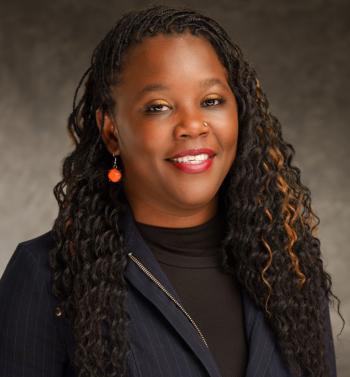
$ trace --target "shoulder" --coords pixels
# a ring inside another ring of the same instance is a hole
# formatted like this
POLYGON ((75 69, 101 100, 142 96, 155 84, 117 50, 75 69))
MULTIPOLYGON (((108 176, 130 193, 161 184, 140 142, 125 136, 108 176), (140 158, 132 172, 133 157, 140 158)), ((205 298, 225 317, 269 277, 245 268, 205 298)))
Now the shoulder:
POLYGON ((48 256, 49 252, 54 246, 54 240, 52 236, 52 231, 50 230, 46 232, 31 239, 19 242, 9 261, 9 265, 10 264, 16 263, 17 259, 24 260, 29 260, 29 259, 39 267, 44 268, 48 267, 48 256))
POLYGON ((19 313, 27 322, 29 318, 36 321, 41 316, 42 323, 48 325, 49 322, 53 323, 54 319, 54 312, 55 308, 58 304, 58 299, 52 294, 52 283, 53 273, 49 263, 49 252, 54 245, 54 241, 51 235, 51 230, 34 238, 19 243, 10 258, 0 279, 0 307, 5 306, 6 310, 0 312, 0 323, 7 323, 10 327, 14 320, 17 326, 20 321, 19 313))
POLYGON ((54 244, 54 240, 52 236, 52 231, 50 230, 46 232, 33 238, 28 240, 22 241, 18 244, 16 250, 20 249, 22 253, 27 253, 36 263, 40 263, 44 259, 47 257, 49 250, 53 248, 54 244))
POLYGON ((52 273, 49 264, 49 251, 55 245, 50 231, 33 238, 19 243, 13 253, 0 280, 0 322, 4 331, 0 331, 0 343, 7 347, 0 347, 0 375, 16 376, 21 375, 36 376, 40 375, 51 376, 62 376, 64 366, 67 361, 67 346, 60 322, 54 313, 57 301, 51 292, 52 273))
POLYGON ((20 242, 12 254, 1 277, 0 283, 0 292, 6 289, 16 288, 29 289, 27 285, 41 287, 43 283, 47 285, 50 279, 49 252, 54 245, 54 241, 50 230, 34 238, 20 242))

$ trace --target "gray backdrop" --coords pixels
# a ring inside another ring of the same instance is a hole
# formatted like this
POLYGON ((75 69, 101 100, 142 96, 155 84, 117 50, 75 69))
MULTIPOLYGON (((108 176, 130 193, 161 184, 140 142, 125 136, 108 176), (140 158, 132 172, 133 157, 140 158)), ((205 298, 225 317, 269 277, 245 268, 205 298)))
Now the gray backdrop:
MULTIPOLYGON (((239 45, 256 70, 262 85, 268 96, 272 113, 279 118, 284 129, 284 138, 295 146, 296 154, 294 163, 301 168, 303 181, 313 192, 313 208, 321 219, 319 236, 326 268, 333 278, 334 291, 342 301, 341 311, 348 324, 350 318, 349 267, 350 254, 346 252, 350 243, 349 168, 348 160, 350 128, 349 121, 350 77, 349 73, 350 5, 346 0, 282 0, 226 0, 206 1, 193 0, 185 2, 163 2, 167 4, 179 4, 192 6, 211 16, 221 23, 239 45)), ((0 276, 18 243, 48 231, 57 215, 57 205, 52 192, 53 185, 58 181, 62 160, 72 146, 66 132, 66 121, 72 105, 73 92, 81 75, 88 66, 91 51, 124 11, 149 5, 146 1, 50 1, 38 0, 28 2, 13 0, 0 4, 0 93, 1 125, 0 144, 1 150, 0 169, 1 173, 0 276)), ((338 340, 342 322, 333 308, 331 313, 339 376, 350 376, 350 331, 347 325, 338 340)))

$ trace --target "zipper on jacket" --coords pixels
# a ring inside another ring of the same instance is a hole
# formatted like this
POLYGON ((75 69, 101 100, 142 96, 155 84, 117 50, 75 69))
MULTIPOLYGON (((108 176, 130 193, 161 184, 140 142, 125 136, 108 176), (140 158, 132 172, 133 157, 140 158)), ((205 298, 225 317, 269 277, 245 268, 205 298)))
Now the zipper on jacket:
POLYGON ((128 254, 132 261, 136 263, 139 268, 161 289, 176 305, 186 316, 190 321, 197 331, 201 338, 207 348, 209 348, 205 338, 204 336, 195 322, 183 307, 159 281, 138 259, 138 258, 133 255, 131 251, 128 254))

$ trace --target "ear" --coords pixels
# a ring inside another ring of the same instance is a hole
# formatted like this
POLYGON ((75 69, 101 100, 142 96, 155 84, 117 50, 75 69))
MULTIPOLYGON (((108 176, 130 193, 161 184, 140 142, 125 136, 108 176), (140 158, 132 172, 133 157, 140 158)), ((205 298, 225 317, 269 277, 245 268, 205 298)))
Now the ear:
MULTIPOLYGON (((105 113, 103 118, 104 122, 102 133, 102 138, 107 148, 110 153, 118 155, 119 153, 118 133, 117 125, 115 121, 109 114, 105 113)), ((97 125, 101 133, 102 123, 102 112, 99 108, 96 112, 96 119, 97 125)))

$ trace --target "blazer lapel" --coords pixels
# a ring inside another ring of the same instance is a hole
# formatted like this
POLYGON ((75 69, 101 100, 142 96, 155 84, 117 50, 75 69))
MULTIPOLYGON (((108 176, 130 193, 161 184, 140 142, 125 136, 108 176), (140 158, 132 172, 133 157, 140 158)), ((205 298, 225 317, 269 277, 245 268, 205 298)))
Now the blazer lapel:
MULTIPOLYGON (((196 356, 203 365, 211 377, 221 377, 218 367, 210 352, 203 342, 198 333, 186 316, 154 282, 143 272, 139 268, 135 263, 130 260, 125 271, 125 277, 145 298, 153 303, 155 307, 159 310, 174 329, 183 339, 192 350, 196 356)), ((172 285, 160 266, 158 262, 138 231, 130 206, 128 204, 128 209, 122 222, 122 225, 125 231, 126 243, 128 250, 132 252, 145 266, 156 277, 175 299, 181 303, 181 301, 172 285)))
MULTIPOLYGON (((205 345, 196 330, 185 315, 168 297, 135 263, 130 260, 125 271, 125 277, 137 290, 159 310, 174 329, 183 339, 192 350, 203 365, 211 377, 221 377, 219 369, 210 351, 205 345)), ((264 318, 263 314, 245 292, 242 288, 241 293, 245 321, 244 319, 245 331, 249 347, 249 352, 246 373, 246 377, 266 377, 275 347, 273 337, 264 318)), ((128 251, 131 251, 162 284, 175 299, 182 303, 174 288, 146 243, 143 239, 137 228, 131 207, 127 201, 127 209, 123 216, 121 223, 125 236, 125 240, 128 251)))

